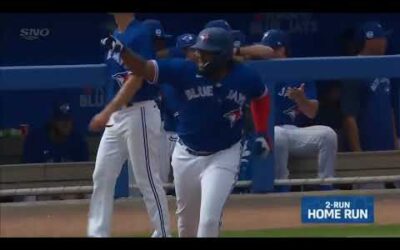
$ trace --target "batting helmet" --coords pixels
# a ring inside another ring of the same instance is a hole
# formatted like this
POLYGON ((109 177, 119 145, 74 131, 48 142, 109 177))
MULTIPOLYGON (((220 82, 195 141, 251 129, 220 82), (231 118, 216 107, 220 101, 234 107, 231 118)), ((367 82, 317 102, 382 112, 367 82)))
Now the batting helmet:
POLYGON ((215 56, 211 61, 207 62, 200 66, 200 73, 208 74, 213 72, 222 66, 226 65, 226 63, 232 60, 233 56, 233 40, 230 32, 222 28, 212 27, 214 28, 207 28, 201 31, 198 36, 195 44, 191 48, 202 51, 210 52, 215 56))

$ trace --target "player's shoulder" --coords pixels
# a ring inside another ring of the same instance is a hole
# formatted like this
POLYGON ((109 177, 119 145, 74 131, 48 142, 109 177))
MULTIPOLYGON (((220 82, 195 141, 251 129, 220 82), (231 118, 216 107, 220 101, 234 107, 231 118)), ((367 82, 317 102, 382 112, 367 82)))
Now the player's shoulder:
POLYGON ((258 71, 248 65, 244 63, 239 62, 235 62, 234 65, 234 69, 236 76, 236 77, 249 79, 249 78, 253 80, 257 80, 261 81, 261 77, 258 71))

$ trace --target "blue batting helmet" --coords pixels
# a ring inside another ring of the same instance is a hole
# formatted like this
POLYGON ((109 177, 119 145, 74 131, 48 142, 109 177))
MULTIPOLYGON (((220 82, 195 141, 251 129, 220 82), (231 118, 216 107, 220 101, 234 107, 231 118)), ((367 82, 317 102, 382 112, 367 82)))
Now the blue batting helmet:
POLYGON ((214 54, 214 58, 211 61, 207 62, 200 66, 199 71, 204 74, 209 74, 213 72, 224 65, 228 62, 233 59, 233 40, 230 32, 222 28, 212 27, 214 28, 207 28, 201 31, 198 36, 195 44, 191 48, 202 51, 210 52, 210 53, 214 54))

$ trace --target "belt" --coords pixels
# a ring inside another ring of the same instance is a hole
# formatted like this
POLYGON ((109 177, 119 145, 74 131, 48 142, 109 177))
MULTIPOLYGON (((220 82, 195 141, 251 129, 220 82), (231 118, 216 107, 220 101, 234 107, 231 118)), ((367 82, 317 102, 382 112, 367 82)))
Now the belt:
POLYGON ((190 154, 196 156, 208 156, 214 154, 214 152, 198 151, 193 150, 189 148, 186 148, 186 151, 190 154))
POLYGON ((184 144, 181 139, 176 140, 182 145, 186 147, 186 151, 190 154, 196 156, 208 156, 214 154, 215 152, 199 151, 198 151, 191 149, 185 145, 184 144))

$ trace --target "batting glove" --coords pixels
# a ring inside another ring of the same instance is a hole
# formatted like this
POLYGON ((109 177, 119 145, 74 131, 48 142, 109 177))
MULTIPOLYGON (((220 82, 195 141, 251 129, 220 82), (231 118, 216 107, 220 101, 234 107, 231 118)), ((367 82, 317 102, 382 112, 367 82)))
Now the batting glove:
POLYGON ((101 40, 101 45, 105 47, 105 48, 113 53, 120 53, 123 49, 124 47, 122 43, 118 40, 112 36, 110 36, 101 40))
POLYGON ((271 145, 267 136, 265 135, 257 135, 253 145, 253 149, 252 152, 256 155, 260 155, 264 154, 267 155, 270 153, 271 149, 271 145))

